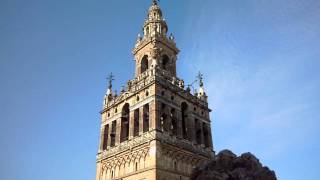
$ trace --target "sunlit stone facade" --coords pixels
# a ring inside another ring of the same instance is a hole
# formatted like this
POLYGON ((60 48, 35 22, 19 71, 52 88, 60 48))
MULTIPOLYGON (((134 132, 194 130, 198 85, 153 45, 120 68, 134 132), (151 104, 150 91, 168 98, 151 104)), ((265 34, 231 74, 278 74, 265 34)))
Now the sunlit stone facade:
POLYGON ((199 88, 198 93, 191 93, 189 87, 184 85, 184 81, 178 78, 176 72, 176 63, 179 50, 172 35, 167 35, 168 27, 157 2, 154 1, 149 9, 147 18, 143 26, 143 36, 139 35, 133 51, 135 62, 135 77, 127 83, 126 87, 117 96, 112 90, 111 81, 105 96, 103 104, 99 150, 97 156, 97 165, 96 180, 120 179, 125 180, 154 180, 182 180, 189 179, 192 168, 206 162, 214 156, 211 131, 211 127, 207 99, 203 86, 202 77, 199 76, 199 88))

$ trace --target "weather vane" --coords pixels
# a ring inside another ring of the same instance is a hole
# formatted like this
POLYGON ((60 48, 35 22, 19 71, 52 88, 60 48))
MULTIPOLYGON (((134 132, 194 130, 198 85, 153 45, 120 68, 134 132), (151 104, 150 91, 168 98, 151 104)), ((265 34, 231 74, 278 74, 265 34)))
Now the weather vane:
POLYGON ((197 77, 198 78, 200 87, 204 86, 203 85, 203 75, 199 70, 197 77))
POLYGON ((114 76, 112 73, 112 72, 108 75, 107 79, 109 83, 109 86, 108 86, 110 90, 112 87, 112 82, 114 79, 115 81, 114 76))

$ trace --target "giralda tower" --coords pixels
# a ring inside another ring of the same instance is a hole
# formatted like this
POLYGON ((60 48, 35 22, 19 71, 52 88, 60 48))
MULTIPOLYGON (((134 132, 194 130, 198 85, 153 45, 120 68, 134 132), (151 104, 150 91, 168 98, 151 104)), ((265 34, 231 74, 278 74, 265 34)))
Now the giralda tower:
POLYGON ((193 167, 206 162, 214 156, 211 129, 208 104, 201 73, 198 77, 199 88, 197 93, 191 92, 189 86, 185 86, 183 80, 177 77, 176 70, 177 55, 179 51, 172 35, 167 35, 168 27, 158 3, 154 0, 148 11, 147 17, 143 25, 143 36, 139 36, 132 52, 135 60, 135 77, 127 82, 126 86, 117 96, 112 89, 112 75, 105 95, 101 115, 101 130, 100 143, 97 158, 97 165, 96 180, 107 180, 111 179, 132 180, 188 180, 193 167))

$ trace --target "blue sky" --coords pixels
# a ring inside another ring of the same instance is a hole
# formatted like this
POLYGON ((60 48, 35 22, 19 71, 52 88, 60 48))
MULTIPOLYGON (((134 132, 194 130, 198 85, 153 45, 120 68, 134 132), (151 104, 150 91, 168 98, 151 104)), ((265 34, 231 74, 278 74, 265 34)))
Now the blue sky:
MULTIPOLYGON (((0 180, 62 180, 73 179, 82 180, 95 179, 95 157, 98 146, 100 117, 99 112, 106 86, 105 76, 112 71, 116 76, 115 86, 117 89, 134 75, 134 63, 131 51, 137 36, 141 29, 151 0, 89 0, 31 0, 27 1, 9 0, 1 0, 0 5, 0 105, 1 109, 0 122, 0 160, 0 180)), ((214 110, 211 114, 215 151, 228 148, 239 154, 249 151, 256 155, 263 164, 276 171, 278 178, 286 180, 320 179, 318 162, 320 149, 319 135, 320 117, 320 70, 320 0, 223 0, 171 1, 161 0, 161 6, 169 26, 169 31, 174 33, 178 46, 181 50, 178 61, 178 75, 187 82, 193 81, 199 69, 204 73, 206 90, 209 97, 209 105, 214 110)))

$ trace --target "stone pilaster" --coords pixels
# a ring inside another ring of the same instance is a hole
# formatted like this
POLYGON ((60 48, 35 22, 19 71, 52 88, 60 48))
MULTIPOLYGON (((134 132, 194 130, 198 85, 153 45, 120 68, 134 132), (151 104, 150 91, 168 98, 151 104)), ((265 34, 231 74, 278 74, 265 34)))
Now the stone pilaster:
POLYGON ((177 109, 176 111, 177 123, 177 137, 182 138, 183 138, 182 135, 182 115, 181 111, 177 109))
POLYGON ((165 130, 166 129, 168 133, 171 133, 171 124, 170 111, 168 105, 165 109, 165 111, 164 111, 166 115, 165 128, 166 126, 165 130))
POLYGON ((195 144, 196 142, 196 135, 195 124, 195 120, 193 116, 189 116, 188 121, 189 121, 188 125, 189 124, 188 130, 190 141, 194 142, 195 144))
POLYGON ((143 134, 144 121, 144 117, 143 106, 141 107, 139 107, 139 135, 142 134, 143 134))
POLYGON ((119 143, 120 145, 121 130, 121 118, 120 118, 116 120, 116 132, 115 141, 116 147, 119 143))
POLYGON ((111 145, 111 139, 112 127, 112 123, 109 123, 109 127, 108 138, 107 147, 110 147, 111 145))
POLYGON ((204 140, 203 129, 203 125, 201 124, 204 124, 200 121, 199 123, 198 121, 198 126, 200 131, 202 132, 200 133, 201 139, 201 143, 200 144, 204 146, 204 140))
POLYGON ((209 143, 209 148, 210 146, 213 150, 212 134, 211 129, 209 125, 208 129, 209 143))
POLYGON ((129 119, 129 139, 132 139, 134 136, 134 119, 135 121, 134 116, 134 110, 132 110, 131 112, 130 110, 129 119))
POLYGON ((98 153, 101 153, 103 151, 104 137, 104 131, 105 129, 103 125, 100 127, 100 141, 98 153))
POLYGON ((149 129, 152 130, 157 128, 156 119, 157 119, 156 114, 157 111, 156 110, 157 105, 156 104, 154 99, 153 101, 149 103, 149 129))

